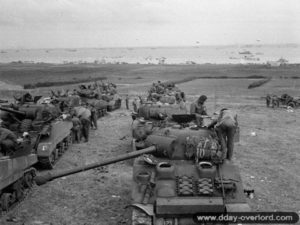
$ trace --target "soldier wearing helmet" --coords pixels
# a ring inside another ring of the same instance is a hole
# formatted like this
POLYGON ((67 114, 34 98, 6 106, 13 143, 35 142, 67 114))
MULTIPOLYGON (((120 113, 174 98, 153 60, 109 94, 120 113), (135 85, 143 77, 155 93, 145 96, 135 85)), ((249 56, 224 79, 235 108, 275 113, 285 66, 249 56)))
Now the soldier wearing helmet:
POLYGON ((207 115, 206 106, 204 104, 207 99, 207 96, 203 95, 201 95, 197 100, 197 101, 191 104, 190 110, 190 114, 194 114, 196 117, 196 123, 198 126, 202 126, 203 124, 203 120, 202 116, 207 115))

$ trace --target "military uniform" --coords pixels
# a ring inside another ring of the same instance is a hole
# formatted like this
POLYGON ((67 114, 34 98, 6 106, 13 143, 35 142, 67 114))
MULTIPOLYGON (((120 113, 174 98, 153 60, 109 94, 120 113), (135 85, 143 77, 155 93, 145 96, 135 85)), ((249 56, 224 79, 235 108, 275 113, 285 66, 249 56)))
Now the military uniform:
POLYGON ((16 151, 17 143, 17 138, 15 134, 11 131, 5 128, 0 127, 0 143, 1 151, 4 155, 8 155, 15 151, 16 151))
POLYGON ((85 142, 88 142, 89 138, 90 123, 91 111, 88 109, 84 107, 80 106, 81 107, 75 107, 74 109, 76 113, 76 114, 79 118, 82 125, 82 130, 81 128, 82 135, 85 139, 85 142))
POLYGON ((126 107, 127 110, 129 110, 129 96, 127 95, 125 99, 126 107))
POLYGON ((80 121, 78 117, 74 116, 73 115, 72 121, 73 125, 72 130, 72 138, 73 142, 75 142, 79 143, 81 139, 81 128, 82 126, 80 121))
POLYGON ((138 107, 137 104, 138 104, 136 99, 135 98, 133 102, 132 102, 134 110, 134 112, 137 112, 138 111, 138 107))
POLYGON ((203 120, 202 116, 205 115, 207 115, 206 107, 205 107, 204 103, 207 98, 206 96, 200 96, 198 100, 195 102, 191 104, 190 110, 190 114, 194 114, 196 117, 196 123, 198 126, 202 126, 203 124, 203 120))
POLYGON ((218 118, 218 119, 214 120, 208 127, 209 128, 215 126, 215 129, 220 140, 223 153, 223 158, 228 158, 226 159, 231 160, 233 155, 234 141, 234 135, 235 135, 238 124, 237 119, 237 114, 234 112, 230 110, 226 109, 222 109, 218 118))
POLYGON ((96 130, 97 128, 97 118, 98 120, 97 115, 97 111, 95 107, 93 105, 90 110, 91 112, 91 126, 95 128, 96 130))
POLYGON ((266 106, 269 107, 270 107, 271 100, 271 96, 269 95, 267 95, 266 98, 266 106))

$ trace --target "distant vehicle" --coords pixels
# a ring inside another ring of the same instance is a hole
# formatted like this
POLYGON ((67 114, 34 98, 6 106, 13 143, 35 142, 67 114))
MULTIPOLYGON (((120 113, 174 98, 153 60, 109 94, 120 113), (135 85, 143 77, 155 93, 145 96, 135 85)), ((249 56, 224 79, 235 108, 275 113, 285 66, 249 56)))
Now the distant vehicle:
POLYGON ((246 50, 244 51, 238 53, 240 54, 252 54, 250 51, 246 50))
MULTIPOLYGON (((295 98, 287 94, 284 94, 280 96, 280 97, 276 95, 273 95, 269 97, 270 99, 270 103, 271 107, 275 108, 283 106, 283 107, 287 107, 296 108, 300 107, 300 97, 295 97, 295 98)), ((267 97, 268 99, 268 96, 267 97)))

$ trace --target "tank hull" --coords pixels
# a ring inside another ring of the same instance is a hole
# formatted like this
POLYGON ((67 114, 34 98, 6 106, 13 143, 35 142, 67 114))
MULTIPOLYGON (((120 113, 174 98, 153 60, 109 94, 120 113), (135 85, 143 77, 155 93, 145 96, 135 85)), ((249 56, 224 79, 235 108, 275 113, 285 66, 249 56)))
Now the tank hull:
POLYGON ((17 151, 11 156, 1 156, 0 159, 0 211, 8 211, 13 205, 22 200, 28 191, 32 187, 36 173, 35 169, 32 166, 38 162, 37 155, 32 152, 32 145, 26 145, 25 148, 22 148, 17 151))
POLYGON ((199 224, 192 219, 198 213, 217 213, 250 211, 250 207, 247 203, 239 170, 232 162, 224 158, 224 153, 219 143, 215 132, 206 128, 185 128, 177 127, 153 128, 149 134, 142 136, 145 139, 133 142, 133 146, 143 148, 151 146, 155 146, 159 152, 154 156, 145 156, 134 159, 133 168, 132 199, 133 212, 132 217, 133 225, 138 225, 143 224, 150 225, 173 224, 190 225, 199 224))
POLYGON ((68 147, 71 142, 71 134, 73 125, 71 121, 64 121, 56 120, 51 123, 51 128, 50 135, 48 136, 42 136, 39 141, 37 148, 37 151, 36 151, 39 162, 43 167, 46 167, 52 169, 55 163, 68 147))
MULTIPOLYGON (((215 176, 213 180, 220 180, 220 175, 224 181, 234 180, 235 186, 234 191, 228 192, 223 196, 221 188, 211 187, 212 193, 208 195, 200 193, 205 193, 204 191, 200 192, 199 187, 199 181, 208 177, 206 174, 199 174, 197 167, 192 161, 174 160, 162 160, 174 166, 174 170, 170 174, 166 173, 162 176, 160 171, 158 172, 156 167, 149 167, 141 157, 134 160, 132 195, 132 204, 140 206, 137 212, 133 215, 135 222, 140 215, 146 216, 146 220, 151 221, 148 225, 154 225, 165 224, 166 221, 174 221, 169 224, 200 224, 193 221, 193 216, 198 213, 209 212, 228 212, 251 211, 245 197, 239 170, 236 166, 229 162, 222 164, 218 169, 220 173, 215 176), (155 172, 155 186, 152 191, 149 199, 144 205, 145 196, 139 176, 141 174, 150 174, 155 172), (187 186, 180 186, 179 180, 184 177, 189 177, 190 182, 185 184, 187 186), (185 197, 182 191, 185 187, 189 193, 185 197), (149 215, 146 211, 154 213, 149 215)), ((208 188, 203 182, 203 189, 208 188)))

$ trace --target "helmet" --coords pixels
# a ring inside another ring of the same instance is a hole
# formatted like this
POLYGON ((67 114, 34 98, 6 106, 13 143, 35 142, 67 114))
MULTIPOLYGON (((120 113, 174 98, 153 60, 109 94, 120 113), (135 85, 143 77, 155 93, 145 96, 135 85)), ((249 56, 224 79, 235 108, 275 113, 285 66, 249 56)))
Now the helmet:
POLYGON ((203 103, 207 100, 207 96, 205 95, 201 95, 198 100, 199 101, 203 103))

